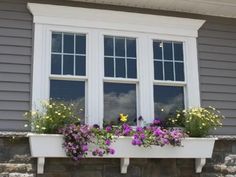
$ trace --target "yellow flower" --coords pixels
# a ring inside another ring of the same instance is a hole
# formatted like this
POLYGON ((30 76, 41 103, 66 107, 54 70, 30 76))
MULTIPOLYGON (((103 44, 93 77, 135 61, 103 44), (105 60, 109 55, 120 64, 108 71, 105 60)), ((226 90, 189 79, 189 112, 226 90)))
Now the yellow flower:
POLYGON ((31 114, 31 116, 35 116, 37 113, 38 112, 32 111, 31 114))
POLYGON ((120 114, 120 121, 122 122, 126 122, 128 117, 128 115, 124 116, 126 115, 120 114))

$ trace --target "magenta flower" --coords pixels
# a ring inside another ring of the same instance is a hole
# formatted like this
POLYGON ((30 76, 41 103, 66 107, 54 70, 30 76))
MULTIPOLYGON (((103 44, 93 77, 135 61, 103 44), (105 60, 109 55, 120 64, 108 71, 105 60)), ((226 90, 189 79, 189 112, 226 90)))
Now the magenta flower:
POLYGON ((111 132, 112 129, 111 126, 108 126, 105 128, 106 132, 111 132))
POLYGON ((108 138, 105 142, 106 145, 109 146, 111 145, 111 142, 108 138))
POLYGON ((109 150, 108 150, 110 154, 113 154, 111 155, 115 154, 115 150, 113 148, 109 148, 109 150))

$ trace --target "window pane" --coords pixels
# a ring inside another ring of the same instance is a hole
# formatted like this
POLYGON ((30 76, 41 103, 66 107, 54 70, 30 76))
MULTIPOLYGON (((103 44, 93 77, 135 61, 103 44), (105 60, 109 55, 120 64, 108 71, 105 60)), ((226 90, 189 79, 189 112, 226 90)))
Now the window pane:
POLYGON ((86 36, 84 35, 76 35, 76 54, 86 54, 86 36))
POLYGON ((165 77, 165 80, 174 80, 173 65, 173 63, 171 62, 164 62, 165 77))
POLYGON ((85 56, 76 56, 75 67, 76 65, 76 75, 86 76, 84 75, 86 75, 86 63, 85 56))
POLYGON ((125 54, 125 38, 115 38, 115 56, 123 56, 124 58, 125 54))
POLYGON ((52 54, 51 57, 51 74, 61 74, 61 55, 52 54))
POLYGON ((134 39, 127 39, 127 57, 132 57, 136 58, 136 40, 134 39))
POLYGON ((165 86, 159 86, 155 85, 154 88, 154 97, 155 117, 157 117, 163 120, 169 116, 169 115, 174 114, 176 110, 183 109, 184 109, 184 94, 183 87, 165 86))
POLYGON ((137 78, 137 72, 136 67, 137 69, 136 63, 136 59, 127 59, 127 77, 130 78, 137 78))
POLYGON ((175 60, 183 61, 183 44, 181 43, 175 43, 174 46, 174 52, 175 60))
POLYGON ((162 59, 162 51, 163 43, 159 41, 154 41, 153 43, 153 47, 154 59, 162 59))
POLYGON ((59 52, 60 54, 62 47, 62 33, 52 33, 52 52, 59 52))
POLYGON ((163 80, 163 66, 161 61, 154 61, 154 75, 155 73, 154 77, 155 75, 154 79, 157 80, 163 80))
POLYGON ((50 83, 50 98, 56 100, 64 101, 67 103, 73 103, 75 106, 79 116, 80 116, 81 119, 84 119, 85 115, 85 82, 81 81, 69 81, 55 80, 51 80, 50 83))
POLYGON ((74 74, 74 56, 72 55, 64 55, 63 62, 63 74, 75 75, 74 74))
POLYGON ((120 113, 122 113, 129 116, 128 118, 128 122, 133 125, 135 124, 133 120, 137 117, 136 108, 136 85, 134 84, 130 84, 110 83, 104 83, 104 121, 108 123, 112 121, 112 122, 116 123, 120 113))
POLYGON ((114 52, 113 49, 114 51, 113 41, 113 37, 109 37, 107 36, 105 37, 104 38, 104 55, 107 56, 114 56, 114 52))
POLYGON ((125 77, 125 59, 121 58, 116 58, 116 77, 125 77))
POLYGON ((165 42, 163 43, 164 51, 164 59, 167 60, 173 60, 173 55, 172 46, 172 42, 165 42))
POLYGON ((176 81, 184 81, 185 80, 184 75, 184 68, 183 63, 177 63, 176 61, 175 65, 176 79, 176 81))
POLYGON ((112 58, 105 57, 105 65, 104 63, 105 67, 105 76, 108 77, 114 77, 114 59, 112 58))
POLYGON ((74 53, 74 35, 72 34, 64 34, 64 53, 74 53))

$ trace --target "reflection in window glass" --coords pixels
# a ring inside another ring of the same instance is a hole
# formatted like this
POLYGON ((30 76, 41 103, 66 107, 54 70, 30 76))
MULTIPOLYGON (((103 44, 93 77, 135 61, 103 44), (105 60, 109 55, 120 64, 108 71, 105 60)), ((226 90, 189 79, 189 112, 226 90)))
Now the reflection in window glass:
POLYGON ((154 76, 155 80, 163 80, 163 62, 161 61, 154 61, 154 68, 155 68, 154 72, 154 76))
POLYGON ((54 100, 63 101, 66 103, 73 103, 75 106, 77 112, 81 119, 82 120, 84 120, 85 114, 85 82, 81 81, 71 81, 55 80, 51 80, 50 83, 50 98, 54 100))
POLYGON ((51 48, 52 52, 59 52, 59 54, 62 50, 62 33, 52 33, 52 50, 51 48))
POLYGON ((51 65, 51 74, 66 75, 74 75, 85 76, 86 74, 86 35, 80 34, 68 33, 64 33, 52 32, 52 36, 51 65), (61 60, 61 65, 59 61, 60 60, 61 60))
POLYGON ((153 42, 153 47, 154 67, 154 76, 155 80, 161 80, 180 81, 184 81, 184 71, 183 48, 183 44, 182 42, 164 41, 160 41, 156 40, 154 41, 153 42))
POLYGON ((174 52, 175 56, 174 54, 175 60, 183 61, 183 44, 181 43, 174 43, 174 52))
POLYGON ((163 44, 164 56, 164 60, 173 60, 173 56, 172 43, 168 42, 164 42, 163 44))
POLYGON ((86 63, 85 56, 76 56, 75 66, 76 70, 76 75, 86 75, 86 63))
POLYGON ((84 35, 76 35, 76 54, 86 54, 86 36, 84 35))
POLYGON ((137 72, 136 68, 137 64, 136 65, 136 60, 131 59, 127 59, 127 77, 130 78, 136 78, 136 74, 137 72))
POLYGON ((119 77, 123 77, 124 79, 125 75, 125 61, 126 63, 125 59, 121 58, 117 58, 115 59, 116 61, 116 76, 119 77))
POLYGON ((173 64, 173 63, 174 62, 164 62, 164 66, 165 76, 165 80, 174 80, 173 64))
POLYGON ((115 38, 115 56, 120 56, 125 57, 125 38, 115 38))
POLYGON ((105 76, 109 77, 113 77, 114 73, 114 59, 112 58, 106 57, 104 63, 105 61, 105 68, 106 68, 105 72, 105 76))
POLYGON ((137 72, 136 51, 136 39, 134 38, 120 37, 109 36, 105 36, 104 39, 104 57, 105 55, 104 62, 104 73, 105 77, 112 77, 131 78, 137 78, 137 72), (112 64, 113 62, 113 66, 111 66, 112 64))
POLYGON ((69 74, 67 75, 73 75, 74 73, 74 57, 71 55, 64 55, 63 62, 63 74, 65 75, 69 74))
POLYGON ((169 86, 163 86, 155 85, 154 88, 154 100, 155 116, 163 120, 165 119, 172 114, 173 114, 178 110, 184 109, 184 94, 183 87, 169 86))
POLYGON ((51 55, 51 73, 54 74, 61 74, 61 55, 60 55, 55 54, 51 55))
POLYGON ((64 34, 64 46, 63 44, 64 47, 63 52, 66 53, 72 53, 73 55, 74 51, 74 34, 64 34))
POLYGON ((104 83, 104 119, 105 123, 117 123, 118 118, 120 113, 127 114, 129 115, 128 119, 129 123, 133 125, 135 124, 134 119, 135 119, 137 115, 136 110, 136 85, 134 84, 130 84, 110 83, 104 83))

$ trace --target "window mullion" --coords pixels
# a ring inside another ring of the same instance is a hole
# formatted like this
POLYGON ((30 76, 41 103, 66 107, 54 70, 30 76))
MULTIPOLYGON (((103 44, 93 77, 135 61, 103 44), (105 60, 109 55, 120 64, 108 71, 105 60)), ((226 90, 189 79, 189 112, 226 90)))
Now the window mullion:
POLYGON ((87 54, 88 62, 88 73, 87 71, 88 77, 88 95, 87 93, 88 99, 88 103, 87 107, 88 113, 86 123, 90 124, 91 125, 96 124, 100 124, 101 122, 101 115, 99 111, 99 105, 101 90, 100 86, 101 84, 101 80, 100 75, 101 71, 100 64, 99 59, 100 61, 99 54, 99 45, 101 44, 99 40, 99 34, 97 30, 92 30, 88 33, 87 37, 88 41, 87 47, 87 51, 88 55, 87 54))
POLYGON ((186 88, 187 92, 187 99, 188 101, 187 106, 190 107, 199 107, 200 105, 200 95, 199 76, 198 66, 197 51, 197 45, 196 38, 189 38, 186 42, 184 53, 185 55, 185 69, 186 73, 185 75, 187 84, 186 88))
POLYGON ((153 65, 153 61, 151 55, 152 52, 149 38, 145 35, 143 35, 138 38, 138 55, 139 71, 141 71, 142 72, 138 72, 139 78, 139 107, 140 115, 142 115, 144 119, 144 121, 150 123, 153 119, 154 115, 153 112, 153 102, 153 82, 152 84, 153 79, 152 75, 153 69, 152 70, 153 65))

